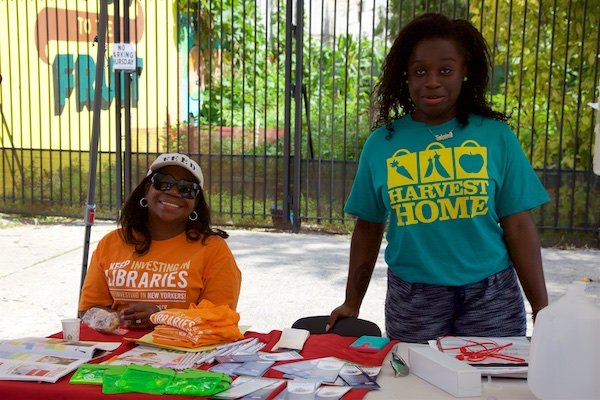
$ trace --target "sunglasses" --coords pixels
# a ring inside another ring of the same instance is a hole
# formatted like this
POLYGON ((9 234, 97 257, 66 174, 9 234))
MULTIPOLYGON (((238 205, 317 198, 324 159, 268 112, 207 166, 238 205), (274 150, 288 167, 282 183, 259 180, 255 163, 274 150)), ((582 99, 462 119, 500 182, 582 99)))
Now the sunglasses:
POLYGON ((397 346, 392 351, 392 359, 389 361, 394 371, 394 377, 403 376, 407 376, 409 373, 409 367, 407 363, 402 359, 397 352, 397 346))
POLYGON ((152 186, 157 190, 162 191, 166 191, 170 189, 174 186, 176 186, 181 196, 188 199, 195 199, 200 191, 200 187, 198 183, 185 180, 177 180, 170 175, 155 173, 151 179, 152 186))

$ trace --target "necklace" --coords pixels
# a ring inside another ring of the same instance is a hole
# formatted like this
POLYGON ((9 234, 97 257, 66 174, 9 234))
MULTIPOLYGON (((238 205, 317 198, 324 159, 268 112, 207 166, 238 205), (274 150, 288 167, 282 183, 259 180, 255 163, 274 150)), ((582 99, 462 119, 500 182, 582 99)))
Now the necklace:
POLYGON ((428 126, 427 128, 431 134, 436 140, 437 141, 442 141, 453 138, 453 131, 456 129, 457 125, 455 125, 450 131, 444 134, 436 135, 432 132, 432 131, 428 126))

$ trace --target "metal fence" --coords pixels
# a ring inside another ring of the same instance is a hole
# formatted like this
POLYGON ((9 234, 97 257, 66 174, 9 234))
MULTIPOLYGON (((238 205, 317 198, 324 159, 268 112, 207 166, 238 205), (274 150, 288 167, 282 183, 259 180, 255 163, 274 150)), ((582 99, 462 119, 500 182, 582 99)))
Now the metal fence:
POLYGON ((295 231, 311 228, 333 231, 351 229, 353 218, 342 211, 350 190, 361 148, 372 127, 371 94, 383 59, 400 27, 427 10, 470 20, 484 35, 490 44, 495 65, 490 84, 490 99, 497 108, 512 114, 512 124, 529 158, 553 200, 535 211, 536 224, 543 229, 600 234, 600 180, 593 172, 593 146, 597 114, 587 103, 598 101, 600 0, 559 0, 543 6, 541 1, 483 0, 476 1, 374 0, 370 2, 325 0, 208 0, 147 0, 129 1, 109 0, 106 60, 101 88, 95 82, 100 2, 56 0, 0 0, 0 73, 4 78, 0 86, 1 137, 0 211, 44 215, 82 216, 89 183, 90 137, 95 109, 100 119, 95 201, 97 218, 116 218, 126 194, 136 185, 157 153, 172 151, 188 153, 202 165, 206 178, 205 187, 216 222, 224 224, 271 226, 295 231), (116 43, 134 43, 133 69, 114 69, 116 43), (95 90, 102 90, 101 104, 94 104, 95 90))

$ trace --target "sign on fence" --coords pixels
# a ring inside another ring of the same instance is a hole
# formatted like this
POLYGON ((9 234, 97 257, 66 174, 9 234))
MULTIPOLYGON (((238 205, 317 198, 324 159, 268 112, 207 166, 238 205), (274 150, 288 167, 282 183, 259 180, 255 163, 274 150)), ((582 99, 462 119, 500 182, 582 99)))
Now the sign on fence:
POLYGON ((134 45, 130 43, 115 43, 113 47, 114 70, 131 71, 136 71, 136 49, 134 45))

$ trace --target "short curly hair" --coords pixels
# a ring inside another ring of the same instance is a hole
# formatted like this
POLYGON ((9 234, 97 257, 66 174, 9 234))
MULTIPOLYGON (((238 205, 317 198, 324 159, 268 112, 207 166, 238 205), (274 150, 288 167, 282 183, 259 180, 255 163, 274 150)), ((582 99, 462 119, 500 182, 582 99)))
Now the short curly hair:
POLYGON ((457 101, 456 114, 457 122, 462 125, 468 125, 468 115, 472 113, 502 121, 507 121, 509 117, 505 113, 494 111, 486 100, 486 91, 489 80, 489 71, 491 67, 489 47, 482 35, 471 23, 463 19, 451 20, 443 15, 434 13, 427 13, 416 18, 409 23, 400 31, 383 63, 380 79, 374 89, 374 108, 377 116, 372 130, 386 125, 391 131, 391 124, 395 119, 415 111, 415 106, 410 97, 407 76, 409 59, 414 49, 421 41, 431 39, 446 39, 455 42, 459 50, 464 56, 467 68, 467 80, 463 83, 460 95, 457 101))

